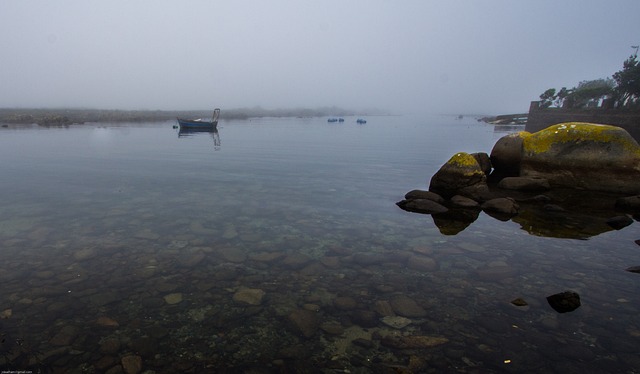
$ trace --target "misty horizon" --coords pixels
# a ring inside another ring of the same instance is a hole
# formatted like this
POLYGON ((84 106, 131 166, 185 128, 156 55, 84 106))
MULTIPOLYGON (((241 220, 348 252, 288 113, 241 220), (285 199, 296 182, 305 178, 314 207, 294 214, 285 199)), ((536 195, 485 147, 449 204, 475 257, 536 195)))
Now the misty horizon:
POLYGON ((327 2, 312 4, 284 1, 268 2, 195 2, 186 4, 161 1, 86 3, 81 1, 41 2, 0 2, 0 45, 2 49, 0 108, 69 108, 118 110, 199 110, 217 107, 238 109, 259 107, 269 110, 299 108, 337 107, 357 111, 378 110, 394 114, 421 113, 468 114, 518 113, 528 110, 529 103, 550 87, 572 87, 584 80, 605 78, 619 70, 638 42, 640 3, 626 0, 612 5, 606 3, 562 2, 511 3, 506 1, 437 3, 413 1, 396 4, 381 2, 327 2))

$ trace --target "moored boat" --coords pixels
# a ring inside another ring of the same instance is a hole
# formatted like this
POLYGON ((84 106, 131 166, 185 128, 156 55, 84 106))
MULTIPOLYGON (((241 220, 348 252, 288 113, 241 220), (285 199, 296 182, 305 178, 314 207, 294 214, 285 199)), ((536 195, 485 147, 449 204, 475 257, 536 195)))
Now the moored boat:
POLYGON ((213 113, 211 121, 207 121, 200 119, 191 119, 177 118, 178 123, 181 129, 212 129, 217 127, 218 119, 220 113, 220 109, 216 108, 213 113))

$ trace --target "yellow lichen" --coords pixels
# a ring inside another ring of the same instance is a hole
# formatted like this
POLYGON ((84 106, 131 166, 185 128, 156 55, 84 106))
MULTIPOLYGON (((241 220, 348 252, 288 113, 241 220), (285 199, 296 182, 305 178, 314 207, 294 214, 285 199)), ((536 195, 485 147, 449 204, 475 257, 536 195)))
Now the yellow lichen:
POLYGON ((451 157, 447 163, 448 165, 453 166, 459 169, 459 171, 463 171, 462 175, 469 177, 476 175, 481 175, 485 173, 481 170, 476 158, 469 154, 464 152, 460 152, 451 157))
POLYGON ((582 141, 588 141, 602 143, 618 143, 626 150, 640 155, 640 148, 633 138, 621 136, 621 129, 615 126, 578 122, 569 122, 550 126, 533 134, 523 135, 523 143, 524 151, 528 153, 539 153, 548 151, 553 144, 582 141))
POLYGON ((449 161, 446 163, 450 164, 454 164, 458 166, 464 166, 468 167, 479 166, 476 159, 471 155, 467 153, 463 152, 460 152, 451 157, 449 161))

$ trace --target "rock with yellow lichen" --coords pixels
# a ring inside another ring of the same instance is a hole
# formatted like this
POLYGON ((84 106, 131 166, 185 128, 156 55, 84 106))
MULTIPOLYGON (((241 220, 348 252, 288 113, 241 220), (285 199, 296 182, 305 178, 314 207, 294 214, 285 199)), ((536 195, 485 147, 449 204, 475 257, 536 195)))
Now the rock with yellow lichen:
POLYGON ((552 186, 574 188, 597 191, 634 194, 640 193, 640 146, 628 132, 620 127, 587 123, 573 122, 554 125, 532 134, 523 134, 522 154, 520 164, 520 176, 547 179, 552 186))
MULTIPOLYGON (((431 178, 429 192, 416 190, 407 193, 404 200, 396 204, 402 209, 415 212, 432 214, 435 223, 444 235, 454 235, 468 227, 478 216, 479 208, 488 215, 500 220, 513 220, 533 235, 569 238, 587 238, 619 227, 613 226, 607 209, 615 209, 634 214, 640 213, 640 144, 625 130, 616 126, 572 122, 555 125, 534 133, 524 131, 508 135, 498 140, 489 156, 481 154, 456 153, 431 178), (568 226, 564 224, 564 220, 580 224, 568 226)), ((627 216, 623 224, 630 224, 627 216)))
POLYGON ((476 157, 463 151, 452 156, 432 177, 430 183, 429 190, 442 196, 448 199, 455 195, 461 195, 479 201, 486 199, 488 193, 487 176, 478 162, 476 157))

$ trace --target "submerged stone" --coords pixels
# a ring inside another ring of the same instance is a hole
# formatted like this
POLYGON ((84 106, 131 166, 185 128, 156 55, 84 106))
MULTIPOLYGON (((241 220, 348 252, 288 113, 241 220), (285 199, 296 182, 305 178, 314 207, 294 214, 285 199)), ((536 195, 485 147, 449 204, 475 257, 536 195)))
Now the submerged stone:
POLYGON ((407 317, 395 316, 385 316, 380 319, 382 323, 393 328, 397 329, 401 329, 411 324, 412 323, 411 319, 405 318, 407 317))
POLYGON ((419 349, 430 348, 447 343, 449 340, 443 337, 425 336, 400 336, 391 335, 381 338, 381 344, 388 347, 399 349, 419 349))
POLYGON ((265 293, 262 289, 245 288, 241 288, 233 296, 234 301, 251 305, 261 305, 265 293))
POLYGON ((124 373, 129 374, 136 374, 140 372, 142 368, 142 357, 135 355, 129 355, 122 357, 121 362, 124 373))
POLYGON ((495 263, 491 263, 486 266, 477 269, 477 273, 480 279, 487 281, 496 281, 515 276, 517 273, 516 269, 503 262, 499 262, 495 263))
POLYGON ((433 259, 429 257, 423 256, 413 255, 408 258, 407 263, 407 267, 414 270, 421 271, 432 271, 438 268, 437 262, 433 259))
POLYGON ((76 338, 79 334, 80 330, 78 327, 67 325, 62 328, 59 332, 50 339, 49 344, 56 346, 64 346, 71 345, 76 338))
POLYGON ((170 293, 172 294, 165 295, 164 298, 165 302, 170 305, 172 305, 180 303, 183 299, 182 293, 170 293))
POLYGON ((118 327, 119 323, 115 320, 109 317, 103 316, 97 318, 96 323, 97 325, 107 327, 118 327))
POLYGON ((520 298, 517 298, 513 300, 512 299, 511 304, 512 304, 516 306, 527 306, 528 304, 524 299, 520 298))
POLYGON ((398 296, 391 300, 390 299, 390 304, 393 309, 395 313, 401 316, 412 318, 416 317, 418 318, 427 316, 427 311, 423 308, 413 299, 406 296, 398 296))
POLYGON ((297 309, 289 314, 288 319, 292 326, 294 330, 305 337, 310 338, 308 337, 314 336, 320 325, 320 321, 317 313, 308 310, 302 309, 297 309))

